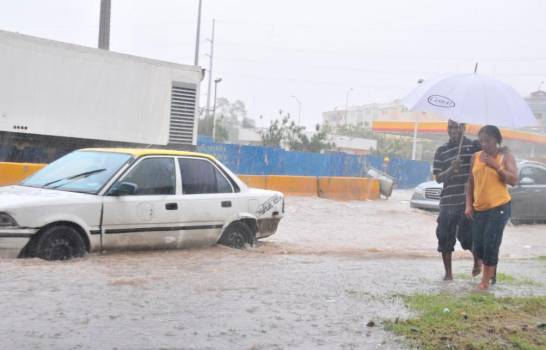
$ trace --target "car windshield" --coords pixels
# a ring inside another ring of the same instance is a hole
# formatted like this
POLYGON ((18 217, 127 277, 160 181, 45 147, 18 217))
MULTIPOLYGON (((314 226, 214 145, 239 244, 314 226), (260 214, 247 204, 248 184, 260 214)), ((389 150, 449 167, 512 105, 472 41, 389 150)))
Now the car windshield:
POLYGON ((106 152, 82 151, 75 151, 55 161, 22 182, 22 186, 36 187, 94 194, 98 193, 106 183, 126 162, 132 158, 129 154, 106 152))

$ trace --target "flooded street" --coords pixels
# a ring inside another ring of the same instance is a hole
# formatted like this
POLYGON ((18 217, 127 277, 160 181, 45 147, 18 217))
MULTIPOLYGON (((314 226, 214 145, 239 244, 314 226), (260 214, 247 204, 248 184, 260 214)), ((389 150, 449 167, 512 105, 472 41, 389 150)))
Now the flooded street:
MULTIPOLYGON (((466 293, 478 282, 469 277, 472 262, 466 253, 460 251, 454 264, 455 281, 448 283, 440 281, 443 271, 435 249, 435 214, 409 208, 410 191, 397 191, 391 199, 372 202, 336 202, 323 199, 288 197, 287 213, 277 234, 261 242, 253 249, 239 251, 219 246, 192 250, 122 253, 89 256, 69 262, 48 262, 36 259, 20 260, 9 258, 10 250, 3 248, 4 258, 0 259, 0 297, 3 315, 0 321, 0 335, 4 349, 296 349, 394 349, 405 348, 401 341, 382 329, 381 320, 409 317, 399 296, 417 293, 447 292, 457 294, 466 293), (375 323, 374 327, 367 326, 370 321, 375 323)), ((546 295, 546 261, 535 258, 546 254, 546 230, 544 225, 507 227, 501 251, 499 271, 515 278, 492 288, 496 295, 546 295)))
MULTIPOLYGON (((289 197, 287 201, 287 213, 277 233, 266 241, 270 243, 275 243, 281 251, 298 253, 354 255, 415 256, 437 257, 437 242, 435 234, 437 213, 409 208, 409 202, 412 194, 411 190, 397 190, 388 200, 339 202, 323 199, 296 197, 289 197)), ((546 255, 546 225, 517 225, 508 224, 505 230, 500 253, 502 258, 526 258, 546 255)), ((470 256, 466 252, 462 252, 457 242, 456 255, 463 257, 470 256)))

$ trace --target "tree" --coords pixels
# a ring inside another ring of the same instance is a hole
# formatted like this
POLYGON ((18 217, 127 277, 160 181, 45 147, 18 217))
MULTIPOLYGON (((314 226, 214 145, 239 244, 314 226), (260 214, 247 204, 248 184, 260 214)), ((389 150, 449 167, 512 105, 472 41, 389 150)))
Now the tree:
POLYGON ((392 157, 407 158, 411 157, 412 142, 408 137, 390 136, 378 133, 375 133, 365 124, 360 123, 356 125, 342 125, 337 127, 336 134, 352 137, 373 139, 377 140, 377 149, 372 150, 372 154, 392 157))
MULTIPOLYGON (((217 99, 215 116, 224 117, 226 122, 232 125, 240 125, 244 122, 246 118, 251 119, 247 117, 248 113, 245 104, 241 100, 237 100, 231 103, 227 98, 221 97, 217 99)), ((246 122, 249 123, 249 121, 246 122)))
POLYGON ((256 127, 256 123, 255 120, 247 117, 244 117, 242 123, 242 127, 248 129, 253 129, 256 127))
POLYGON ((228 141, 230 133, 235 133, 234 128, 243 124, 243 127, 248 126, 251 128, 254 127, 255 123, 253 119, 247 117, 246 107, 242 101, 238 100, 232 103, 227 98, 219 97, 216 102, 216 111, 209 113, 208 117, 202 115, 205 113, 205 109, 200 109, 200 114, 202 117, 199 122, 198 130, 198 134, 212 137, 212 127, 213 121, 212 114, 214 114, 216 129, 215 141, 221 142, 228 141))
POLYGON ((399 137, 388 137, 384 135, 379 135, 378 140, 378 145, 377 149, 372 152, 373 154, 386 156, 390 157, 407 158, 405 159, 411 158, 412 142, 410 139, 399 137))
MULTIPOLYGON (((207 117, 199 119, 198 130, 198 135, 202 135, 206 136, 213 137, 212 133, 212 129, 213 121, 212 116, 207 117)), ((222 121, 217 119, 216 124, 216 136, 215 140, 221 142, 228 141, 228 132, 223 125, 222 121)))
POLYGON ((335 147, 335 144, 328 141, 328 137, 331 133, 330 127, 326 123, 322 128, 318 123, 315 128, 317 132, 313 134, 307 148, 311 152, 319 152, 323 150, 329 150, 335 147))
POLYGON ((375 138, 376 134, 371 130, 370 131, 369 127, 365 124, 360 123, 356 125, 348 124, 350 125, 341 125, 336 128, 336 134, 350 137, 363 138, 375 138))
MULTIPOLYGON (((287 116, 271 121, 270 125, 266 132, 262 133, 261 138, 262 136, 262 144, 267 147, 281 147, 281 143, 285 138, 285 134, 289 118, 288 114, 287 116)), ((282 114, 282 111, 279 113, 282 114)))
POLYGON ((334 144, 328 142, 329 128, 325 127, 321 129, 320 125, 316 125, 316 132, 311 136, 311 140, 304 132, 306 127, 296 125, 296 123, 291 119, 289 114, 283 115, 283 111, 279 111, 279 118, 271 122, 270 126, 265 133, 262 134, 262 145, 270 147, 280 147, 284 145, 291 150, 296 151, 319 152, 323 150, 327 150, 333 148, 334 144))

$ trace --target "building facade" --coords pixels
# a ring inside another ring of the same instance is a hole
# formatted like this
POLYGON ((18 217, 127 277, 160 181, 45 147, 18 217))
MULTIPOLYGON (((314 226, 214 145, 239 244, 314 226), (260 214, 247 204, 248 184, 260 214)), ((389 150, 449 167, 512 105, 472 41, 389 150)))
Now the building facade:
POLYGON ((364 105, 348 107, 350 108, 323 112, 322 116, 324 122, 334 127, 344 125, 361 125, 371 129, 373 122, 379 120, 408 121, 419 121, 424 120, 428 121, 435 120, 442 120, 441 117, 433 113, 411 112, 402 104, 400 100, 395 100, 388 103, 373 103, 364 105))
POLYGON ((535 131, 543 133, 546 133, 546 91, 540 90, 536 90, 538 91, 533 92, 527 97, 525 99, 531 109, 537 120, 538 125, 535 131))

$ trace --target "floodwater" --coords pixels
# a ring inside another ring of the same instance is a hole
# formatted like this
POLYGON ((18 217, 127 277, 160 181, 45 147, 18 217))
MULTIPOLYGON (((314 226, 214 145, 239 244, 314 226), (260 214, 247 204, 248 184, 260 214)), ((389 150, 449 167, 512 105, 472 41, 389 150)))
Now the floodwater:
MULTIPOLYGON (((278 232, 267 241, 278 246, 279 250, 294 253, 357 255, 414 256, 437 257, 436 249, 437 243, 435 234, 437 213, 409 208, 409 202, 412 192, 398 190, 388 200, 339 202, 316 198, 288 197, 286 213, 278 232)), ((501 250, 501 258, 526 258, 546 255, 546 225, 508 225, 505 230, 501 250)), ((461 252, 459 245, 457 256, 464 257, 470 256, 465 252, 461 252)))
MULTIPOLYGON (((472 263, 467 253, 458 253, 454 266, 456 277, 454 282, 442 282, 442 265, 435 251, 435 214, 409 209, 409 191, 398 191, 391 199, 372 202, 336 202, 322 199, 288 197, 287 215, 281 223, 279 232, 251 249, 240 251, 218 246, 193 250, 117 253, 101 255, 95 254, 68 262, 48 262, 36 259, 0 258, 0 300, 2 307, 0 334, 3 349, 315 349, 399 349, 405 347, 404 342, 382 329, 381 320, 410 317, 399 296, 405 294, 444 292, 459 294, 468 292, 478 281, 468 277, 472 263), (366 326, 371 320, 375 327, 366 326)), ((521 283, 499 283, 492 291, 498 295, 546 295, 546 261, 533 258, 546 253, 546 225, 525 225, 506 229, 499 270, 517 278, 521 283)))

